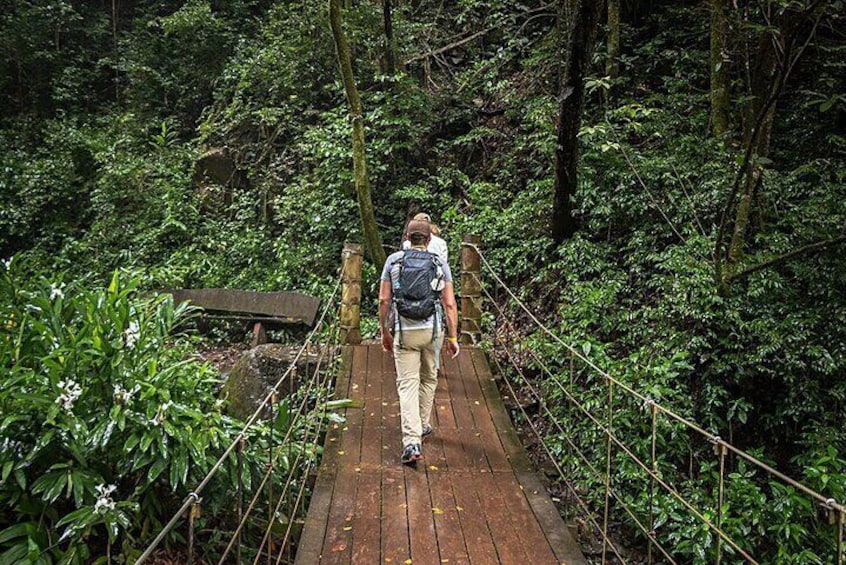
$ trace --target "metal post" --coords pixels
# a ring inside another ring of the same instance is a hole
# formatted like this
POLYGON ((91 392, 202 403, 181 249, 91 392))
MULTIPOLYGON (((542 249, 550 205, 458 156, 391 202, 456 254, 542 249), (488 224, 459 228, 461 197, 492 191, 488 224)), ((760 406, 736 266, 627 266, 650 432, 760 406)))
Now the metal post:
POLYGON ((341 307, 340 315, 341 343, 351 345, 361 344, 360 316, 362 255, 361 245, 354 243, 345 243, 342 255, 342 270, 341 307))
POLYGON ((194 561, 194 549, 195 527, 195 521, 200 515, 200 509, 201 499, 193 499, 189 512, 188 537, 188 550, 187 565, 193 565, 194 561))
POLYGON ((610 498, 611 470, 612 449, 611 451, 611 438, 613 419, 613 382, 608 378, 608 394, 607 417, 606 444, 606 466, 605 489, 605 499, 603 525, 603 543, 602 564, 605 565, 607 556, 609 514, 610 498))
MULTIPOLYGON (((714 437, 714 447, 715 453, 719 458, 719 477, 716 525, 719 530, 722 530, 722 527, 724 492, 725 461, 727 453, 727 448, 719 437, 714 437)), ((717 533, 717 544, 716 549, 717 553, 716 560, 716 565, 720 565, 722 556, 722 537, 717 533)))
POLYGON ((575 364, 574 357, 574 353, 571 349, 569 352, 569 357, 570 379, 570 385, 572 386, 574 383, 575 364))
POLYGON ((654 495, 657 471, 656 445, 657 433, 657 407, 654 401, 650 401, 649 405, 651 416, 651 449, 650 456, 651 466, 649 500, 649 532, 650 542, 648 545, 648 564, 653 564, 653 545, 655 537, 654 499, 654 495))
POLYGON ((271 395, 270 402, 270 415, 269 424, 270 426, 268 444, 268 471, 269 475, 267 484, 268 486, 268 525, 267 548, 267 564, 271 565, 272 555, 272 525, 274 518, 273 495, 273 472, 274 432, 276 425, 276 420, 278 413, 276 406, 278 399, 278 393, 274 390, 271 395))
MULTIPOLYGON (((237 491, 236 496, 237 522, 240 527, 243 517, 243 494, 244 490, 243 473, 244 464, 243 457, 244 440, 242 436, 238 442, 236 450, 237 466, 237 491)), ((236 537, 236 565, 241 565, 241 551, 242 529, 239 528, 236 537)))
POLYGON ((481 261, 480 256, 476 249, 481 243, 481 237, 474 235, 465 235, 462 240, 461 253, 461 310, 460 339, 462 344, 472 345, 479 342, 481 337, 481 261))

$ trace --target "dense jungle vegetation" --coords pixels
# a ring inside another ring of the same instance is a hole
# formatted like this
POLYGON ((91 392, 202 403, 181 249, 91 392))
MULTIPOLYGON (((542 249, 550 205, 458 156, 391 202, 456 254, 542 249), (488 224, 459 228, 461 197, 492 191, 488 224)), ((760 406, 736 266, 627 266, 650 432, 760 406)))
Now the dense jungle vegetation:
MULTIPOLYGON (((577 344, 600 366, 830 498, 846 501, 846 4, 840 0, 580 1, 290 0, 4 0, 0 14, 0 379, 0 563, 101 563, 130 561, 158 530, 239 427, 215 398, 218 376, 206 365, 184 360, 198 338, 177 334, 186 309, 145 292, 160 288, 227 287, 261 290, 296 290, 323 295, 335 281, 343 241, 367 243, 364 308, 375 313, 379 254, 397 245, 407 215, 424 209, 440 225, 456 259, 462 234, 480 234, 486 255, 505 280, 563 340, 577 344), (350 108, 328 15, 328 4, 338 5, 361 109, 350 108), (351 133, 362 125, 367 171, 354 171, 351 133), (372 199, 373 223, 360 203, 365 183, 372 199)), ((834 538, 809 501, 735 461, 726 503, 735 519, 723 525, 770 563, 829 563, 834 538)), ((658 532, 684 563, 714 563, 714 536, 665 497, 658 532)), ((714 477, 714 458, 679 438, 663 447, 676 479, 694 492, 714 477)), ((567 354, 525 323, 525 342, 554 367, 567 367, 567 354)), ((210 506, 224 507, 227 475, 207 495, 210 506)), ((557 388, 546 386, 548 406, 564 405, 557 388)), ((566 444, 552 433, 548 441, 566 458, 566 444)), ((633 471, 621 465, 615 479, 624 485, 633 471)), ((633 487, 632 502, 643 510, 642 488, 633 487)), ((489 309, 488 331, 500 326, 489 309)))

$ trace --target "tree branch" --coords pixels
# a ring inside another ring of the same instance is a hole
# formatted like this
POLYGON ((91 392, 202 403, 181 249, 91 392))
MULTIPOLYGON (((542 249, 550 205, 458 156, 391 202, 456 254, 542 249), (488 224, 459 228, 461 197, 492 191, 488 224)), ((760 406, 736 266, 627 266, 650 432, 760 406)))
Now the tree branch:
POLYGON ((486 34, 496 28, 493 27, 489 27, 462 39, 437 49, 426 52, 407 59, 403 64, 404 66, 416 61, 439 55, 452 50, 465 44, 470 42, 475 39, 486 34))
POLYGON ((809 255, 846 242, 846 235, 806 245, 745 270, 732 276, 729 280, 730 283, 759 271, 763 270, 784 262, 801 255, 809 255))

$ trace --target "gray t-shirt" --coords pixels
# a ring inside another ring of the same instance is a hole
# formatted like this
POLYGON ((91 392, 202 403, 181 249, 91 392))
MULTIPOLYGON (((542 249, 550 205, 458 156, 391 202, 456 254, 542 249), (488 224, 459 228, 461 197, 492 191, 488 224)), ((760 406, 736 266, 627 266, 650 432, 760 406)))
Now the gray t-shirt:
MULTIPOLYGON (((404 251, 399 251, 388 256, 381 275, 381 280, 386 281, 390 281, 393 289, 399 276, 399 266, 397 263, 403 256, 404 251)), ((401 316, 400 319, 402 329, 421 329, 432 328, 434 323, 434 315, 425 320, 411 320, 401 316)), ((441 261, 441 267, 443 271, 443 279, 444 283, 451 283, 452 279, 451 272, 448 264, 441 261)), ((392 312, 394 320, 396 317, 396 313, 392 312)), ((394 329, 396 330, 396 324, 394 329)))

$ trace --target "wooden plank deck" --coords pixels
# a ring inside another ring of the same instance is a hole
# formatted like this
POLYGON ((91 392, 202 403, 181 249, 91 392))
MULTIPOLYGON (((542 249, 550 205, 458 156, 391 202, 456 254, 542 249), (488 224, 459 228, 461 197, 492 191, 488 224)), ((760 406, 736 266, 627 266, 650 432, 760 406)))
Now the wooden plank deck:
POLYGON ((587 564, 532 467, 511 424, 482 351, 465 347, 456 360, 446 360, 438 383, 433 418, 434 434, 423 443, 424 458, 415 469, 398 463, 402 447, 393 359, 376 344, 348 347, 336 386, 336 397, 358 399, 362 407, 346 409, 346 423, 332 428, 327 435, 324 456, 296 558, 296 565, 335 564, 365 565, 383 563, 424 565, 433 564, 587 564))

